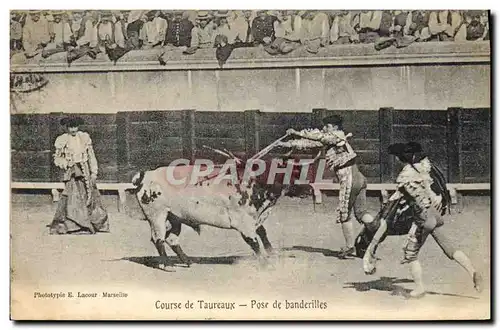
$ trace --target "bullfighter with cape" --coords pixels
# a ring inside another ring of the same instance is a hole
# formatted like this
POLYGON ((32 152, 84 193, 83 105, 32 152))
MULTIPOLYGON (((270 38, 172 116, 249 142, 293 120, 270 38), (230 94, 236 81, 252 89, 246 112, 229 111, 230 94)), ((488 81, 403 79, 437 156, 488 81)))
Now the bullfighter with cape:
POLYGON ((91 233, 109 231, 109 226, 107 213, 102 204, 96 182, 98 171, 98 165, 89 133, 79 131, 79 126, 83 125, 83 119, 78 118, 65 118, 61 120, 61 124, 67 127, 67 132, 56 138, 55 145, 54 164, 64 171, 63 180, 65 186, 50 228, 50 234, 91 233))

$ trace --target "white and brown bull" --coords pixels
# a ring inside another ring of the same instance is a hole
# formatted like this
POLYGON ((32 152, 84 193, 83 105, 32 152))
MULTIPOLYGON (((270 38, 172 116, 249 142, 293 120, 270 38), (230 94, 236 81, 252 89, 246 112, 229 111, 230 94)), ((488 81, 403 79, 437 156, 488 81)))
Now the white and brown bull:
MULTIPOLYGON (((238 231, 257 256, 261 255, 259 236, 267 253, 271 253, 273 248, 268 238, 264 224, 273 207, 281 196, 297 196, 298 191, 303 192, 304 185, 293 185, 299 177, 303 164, 260 160, 251 159, 245 162, 235 158, 234 163, 228 162, 220 169, 210 169, 210 177, 199 178, 201 171, 208 171, 207 166, 191 165, 181 165, 156 168, 158 169, 137 173, 132 181, 136 189, 136 196, 151 228, 151 240, 161 257, 167 257, 167 245, 173 250, 184 264, 190 265, 190 260, 180 247, 179 238, 182 224, 190 226, 199 234, 201 225, 205 225, 238 231), (260 170, 264 167, 263 172, 259 174, 260 170)), ((166 265, 160 263, 161 269, 166 265)))

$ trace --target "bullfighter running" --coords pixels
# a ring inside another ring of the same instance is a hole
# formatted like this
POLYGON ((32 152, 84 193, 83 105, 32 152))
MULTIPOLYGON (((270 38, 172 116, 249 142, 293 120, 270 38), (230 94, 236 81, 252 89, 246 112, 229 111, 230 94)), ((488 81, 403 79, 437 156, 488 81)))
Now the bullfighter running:
POLYGON ((409 265, 411 274, 415 283, 416 287, 409 295, 413 298, 423 297, 426 293, 422 276, 422 269, 418 258, 418 254, 430 233, 448 258, 455 261, 466 270, 472 279, 477 292, 482 292, 482 276, 475 268, 466 254, 456 248, 449 238, 444 227, 443 217, 450 214, 451 198, 446 186, 446 182, 441 172, 429 159, 423 152, 421 145, 415 142, 401 143, 389 145, 389 152, 405 165, 397 178, 397 191, 391 196, 389 204, 398 205, 403 212, 411 211, 411 215, 398 219, 398 212, 393 213, 387 218, 380 219, 380 225, 365 253, 363 260, 364 273, 371 274, 375 273, 375 249, 385 237, 389 229, 393 230, 394 224, 400 222, 409 221, 411 225, 406 243, 404 247, 404 258, 401 263, 409 265))

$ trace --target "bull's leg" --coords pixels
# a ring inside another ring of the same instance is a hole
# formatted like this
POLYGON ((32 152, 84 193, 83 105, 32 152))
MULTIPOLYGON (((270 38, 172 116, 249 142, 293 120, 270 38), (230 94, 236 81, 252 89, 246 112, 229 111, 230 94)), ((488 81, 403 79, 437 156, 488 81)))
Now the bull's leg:
POLYGON ((261 256, 260 246, 257 235, 255 225, 254 226, 255 221, 253 217, 244 212, 235 212, 230 215, 231 228, 239 231, 245 241, 252 249, 257 256, 261 256))
POLYGON ((182 223, 179 220, 169 216, 168 218, 170 223, 172 227, 167 233, 165 238, 167 243, 180 259, 184 263, 189 267, 191 263, 188 256, 183 251, 179 243, 179 237, 181 230, 182 223))
POLYGON ((264 226, 262 225, 258 227, 256 231, 257 235, 261 238, 263 245, 267 253, 270 254, 273 252, 273 248, 268 238, 266 230, 264 226))
POLYGON ((245 241, 252 249, 257 256, 261 256, 260 245, 258 241, 257 236, 252 237, 250 236, 246 236, 245 234, 241 233, 241 235, 245 241))
POLYGON ((166 221, 169 210, 168 209, 157 212, 153 215, 148 215, 148 219, 150 223, 151 231, 151 240, 154 244, 161 258, 161 260, 159 264, 159 268, 164 269, 166 266, 166 260, 167 254, 166 250, 167 246, 165 239, 167 232, 171 228, 171 224, 167 221, 166 221))

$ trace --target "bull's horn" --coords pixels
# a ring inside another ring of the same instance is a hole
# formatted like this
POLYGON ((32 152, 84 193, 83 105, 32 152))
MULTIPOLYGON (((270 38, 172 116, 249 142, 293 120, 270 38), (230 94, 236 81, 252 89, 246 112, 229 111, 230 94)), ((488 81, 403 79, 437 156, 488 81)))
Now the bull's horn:
POLYGON ((143 179, 144 179, 145 173, 144 171, 139 171, 141 172, 136 173, 132 179, 132 184, 137 187, 138 186, 142 183, 143 179))

